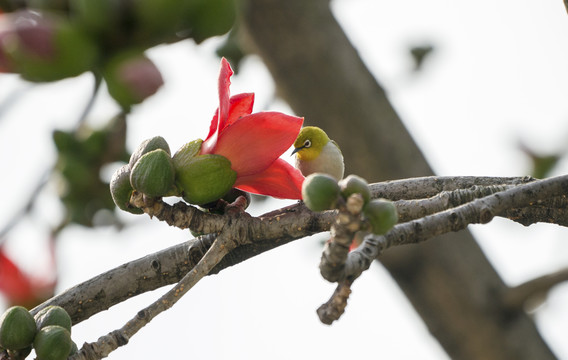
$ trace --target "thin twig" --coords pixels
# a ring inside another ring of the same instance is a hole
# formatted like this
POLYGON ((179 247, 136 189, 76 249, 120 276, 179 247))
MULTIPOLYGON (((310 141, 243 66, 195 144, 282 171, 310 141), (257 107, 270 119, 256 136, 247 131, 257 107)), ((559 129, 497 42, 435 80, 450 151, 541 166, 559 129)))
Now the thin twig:
POLYGON ((183 277, 179 283, 160 298, 144 309, 138 312, 136 316, 129 321, 121 328, 99 338, 97 342, 89 344, 84 344, 80 352, 70 358, 73 360, 86 360, 101 359, 106 357, 120 346, 127 344, 130 338, 134 335, 160 313, 172 307, 180 299, 200 280, 210 272, 235 245, 227 236, 220 234, 207 252, 195 267, 183 277))
POLYGON ((395 203, 399 217, 399 222, 404 222, 416 219, 458 206, 470 202, 470 201, 514 187, 513 185, 499 185, 481 186, 475 185, 465 189, 457 189, 449 191, 445 190, 431 197, 411 200, 397 200, 395 203))
POLYGON ((352 281, 345 280, 340 282, 337 287, 333 294, 328 301, 320 306, 317 310, 318 317, 319 317, 321 322, 327 325, 331 325, 335 320, 339 319, 344 312, 347 305, 347 301, 351 292, 351 287, 352 281))

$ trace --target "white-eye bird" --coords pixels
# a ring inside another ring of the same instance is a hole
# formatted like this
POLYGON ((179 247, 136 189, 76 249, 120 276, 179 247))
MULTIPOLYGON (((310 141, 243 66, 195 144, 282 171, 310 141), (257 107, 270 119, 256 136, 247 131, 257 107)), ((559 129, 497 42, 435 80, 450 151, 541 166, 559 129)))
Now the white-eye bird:
POLYGON ((325 173, 330 175, 338 180, 342 180, 344 173, 344 163, 343 156, 339 147, 335 141, 329 139, 328 135, 320 128, 312 126, 302 128, 294 144, 294 149, 291 155, 296 154, 296 166, 301 172, 305 176, 318 172, 325 173))

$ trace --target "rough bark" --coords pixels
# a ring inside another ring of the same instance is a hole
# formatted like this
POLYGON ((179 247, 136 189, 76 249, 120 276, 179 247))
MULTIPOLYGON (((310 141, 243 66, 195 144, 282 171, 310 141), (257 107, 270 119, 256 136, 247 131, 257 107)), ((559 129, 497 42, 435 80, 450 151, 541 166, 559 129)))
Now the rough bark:
MULTIPOLYGON (((279 94, 290 104, 297 114, 305 117, 306 124, 322 126, 339 143, 346 159, 346 174, 355 173, 372 181, 430 175, 432 171, 387 98, 385 92, 370 73, 332 15, 328 0, 241 0, 241 26, 247 44, 261 56, 276 81, 279 94)), ((381 260, 445 350, 453 359, 552 359, 554 356, 541 337, 529 316, 523 312, 507 310, 499 298, 507 288, 468 231, 463 231, 422 244, 397 248, 382 256, 381 260)))

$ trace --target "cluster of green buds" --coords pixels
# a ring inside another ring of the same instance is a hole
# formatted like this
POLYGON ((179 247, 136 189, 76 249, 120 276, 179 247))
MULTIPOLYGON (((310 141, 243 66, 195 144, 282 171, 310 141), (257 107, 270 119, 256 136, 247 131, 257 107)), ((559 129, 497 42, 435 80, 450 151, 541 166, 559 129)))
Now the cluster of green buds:
POLYGON ((135 214, 142 214, 142 210, 130 204, 130 200, 132 193, 136 190, 152 198, 165 196, 169 194, 176 194, 176 190, 174 182, 175 176, 175 172, 169 146, 165 139, 160 136, 156 136, 141 143, 135 152, 131 155, 129 163, 124 165, 116 171, 111 179, 110 186, 111 194, 115 203, 120 209, 135 214))
POLYGON ((371 193, 367 181, 356 175, 350 175, 338 182, 335 178, 323 173, 316 173, 308 176, 304 182, 302 189, 302 196, 305 204, 311 211, 324 211, 338 208, 343 203, 351 196, 358 194, 362 197, 363 203, 363 208, 362 212, 363 222, 369 225, 371 232, 378 235, 385 235, 398 221, 398 214, 395 206, 392 201, 384 199, 371 199, 371 193))
POLYGON ((27 358, 33 347, 37 360, 63 360, 78 352, 77 345, 71 340, 71 329, 72 325, 71 318, 65 310, 58 306, 49 306, 43 309, 34 316, 25 308, 21 306, 13 306, 5 311, 0 318, 0 351, 6 352, 10 359, 17 360, 27 358))
MULTIPOLYGON (((169 146, 163 137, 156 136, 141 143, 138 148, 132 155, 128 164, 124 165, 115 172, 111 180, 110 186, 111 194, 115 203, 120 209, 136 214, 141 214, 142 210, 132 205, 130 201, 134 191, 141 193, 148 198, 158 198, 170 196, 179 196, 189 203, 208 208, 214 207, 214 202, 225 197, 229 200, 235 198, 235 190, 231 188, 235 184, 236 172, 231 167, 231 162, 223 156, 212 154, 200 154, 202 140, 198 139, 188 143, 181 147, 172 157, 169 146)), ((250 199, 250 195, 247 199, 247 206, 250 199)), ((239 191, 239 195, 245 194, 239 191)))
POLYGON ((172 43, 189 37, 199 43, 210 37, 223 34, 230 30, 236 17, 234 0, 80 0, 0 0, 0 72, 17 73, 27 80, 35 82, 48 82, 76 76, 89 70, 105 78, 111 95, 124 108, 139 103, 157 91, 164 82, 156 66, 144 55, 144 51, 159 44, 172 43))

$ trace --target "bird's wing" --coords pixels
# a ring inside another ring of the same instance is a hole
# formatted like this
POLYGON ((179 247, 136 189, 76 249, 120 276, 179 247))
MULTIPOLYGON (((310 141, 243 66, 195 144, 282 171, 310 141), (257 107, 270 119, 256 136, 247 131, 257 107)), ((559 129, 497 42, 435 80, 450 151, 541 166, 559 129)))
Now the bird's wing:
POLYGON ((330 140, 338 149, 342 155, 342 153, 341 150, 338 144, 334 140, 330 140))

